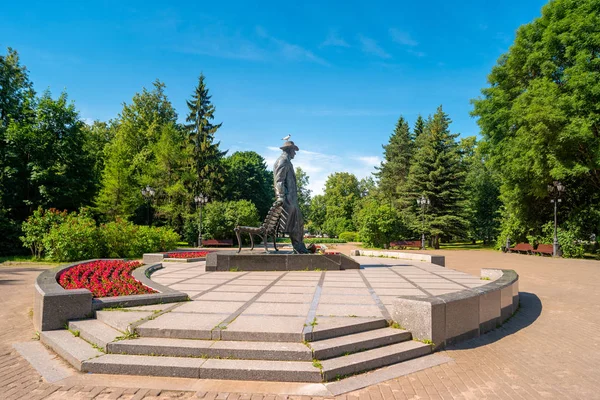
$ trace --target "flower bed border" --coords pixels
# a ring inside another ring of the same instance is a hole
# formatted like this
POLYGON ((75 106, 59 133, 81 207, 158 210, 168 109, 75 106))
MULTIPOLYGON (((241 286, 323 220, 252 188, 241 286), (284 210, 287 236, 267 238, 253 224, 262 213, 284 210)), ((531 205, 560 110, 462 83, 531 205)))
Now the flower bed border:
POLYGON ((188 300, 188 295, 159 284, 148 278, 155 271, 164 267, 160 263, 149 264, 136 268, 131 275, 143 284, 159 292, 160 293, 97 298, 93 298, 91 292, 87 289, 73 289, 67 290, 61 287, 57 280, 59 274, 63 271, 84 263, 102 260, 116 260, 114 259, 92 259, 60 266, 42 272, 35 281, 34 309, 34 326, 36 330, 41 331, 64 329, 65 324, 70 320, 88 318, 92 317, 95 311, 108 307, 127 307, 184 301, 188 300))

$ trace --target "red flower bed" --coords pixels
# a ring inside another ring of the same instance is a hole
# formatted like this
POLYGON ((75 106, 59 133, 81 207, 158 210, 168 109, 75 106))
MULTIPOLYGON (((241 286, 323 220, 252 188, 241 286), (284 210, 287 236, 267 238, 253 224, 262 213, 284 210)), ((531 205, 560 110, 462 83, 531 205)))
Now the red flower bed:
POLYGON ((145 286, 131 276, 132 270, 142 265, 139 261, 106 260, 100 260, 87 263, 80 264, 61 272, 58 278, 58 282, 64 289, 79 289, 84 288, 90 290, 94 297, 108 297, 152 293, 156 293, 156 291, 145 286))
POLYGON ((193 252, 179 252, 165 253, 165 257, 170 258, 179 258, 186 259, 206 257, 206 255, 210 252, 206 251, 195 251, 193 252))

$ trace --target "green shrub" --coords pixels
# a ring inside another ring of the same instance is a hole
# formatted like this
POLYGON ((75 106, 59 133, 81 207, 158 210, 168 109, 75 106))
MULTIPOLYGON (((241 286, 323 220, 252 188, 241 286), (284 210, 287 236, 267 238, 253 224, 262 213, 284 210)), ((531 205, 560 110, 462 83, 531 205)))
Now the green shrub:
POLYGON ((44 240, 52 228, 64 222, 67 218, 67 212, 54 209, 45 210, 39 207, 26 221, 22 223, 22 230, 23 234, 20 238, 24 246, 29 248, 33 256, 37 258, 41 258, 45 251, 44 240))
POLYGON ((353 222, 349 219, 342 217, 331 217, 326 219, 322 227, 324 232, 331 237, 335 236, 339 236, 343 232, 352 231, 354 228, 353 222))
MULTIPOLYGON (((203 238, 220 239, 230 239, 235 237, 234 229, 236 225, 257 227, 261 224, 256 206, 251 202, 247 200, 239 200, 241 201, 221 202, 212 202, 207 204, 203 210, 203 238)), ((246 234, 241 236, 244 243, 249 242, 249 236, 246 234)))
POLYGON ((165 227, 153 227, 134 225, 132 222, 119 220, 105 224, 100 227, 100 234, 105 250, 105 256, 112 258, 140 258, 144 253, 169 251, 176 248, 178 240, 180 240, 179 235, 169 228, 165 227))
POLYGON ((179 235, 171 229, 166 227, 137 226, 137 231, 132 251, 133 255, 132 258, 141 257, 144 253, 169 251, 177 247, 177 243, 180 239, 179 235))
MULTIPOLYGON (((585 253, 585 243, 579 239, 576 231, 568 229, 558 228, 557 231, 557 236, 562 256, 566 258, 582 258, 585 253)), ((532 245, 543 244, 552 244, 554 239, 554 223, 551 221, 542 226, 542 235, 536 236, 528 235, 527 238, 532 245)))
POLYGON ((347 242, 356 242, 358 237, 358 233, 356 232, 343 232, 339 235, 339 239, 345 240, 347 242))
POLYGON ((134 258, 138 255, 135 250, 137 238, 137 226, 130 222, 122 219, 117 219, 116 221, 107 223, 100 226, 100 236, 105 249, 104 254, 106 257, 113 258, 134 258))
POLYGON ((74 213, 68 215, 62 223, 52 226, 48 234, 44 236, 43 245, 48 257, 53 260, 61 262, 66 261, 76 261, 101 257, 103 252, 102 241, 94 220, 87 215, 74 213))

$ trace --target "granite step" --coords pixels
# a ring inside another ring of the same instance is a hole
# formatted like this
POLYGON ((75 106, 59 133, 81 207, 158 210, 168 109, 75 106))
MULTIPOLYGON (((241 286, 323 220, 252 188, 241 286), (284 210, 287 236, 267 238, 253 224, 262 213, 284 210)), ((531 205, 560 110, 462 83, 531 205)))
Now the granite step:
POLYGON ((234 360, 170 357, 109 354, 83 362, 83 371, 93 373, 162 376, 209 379, 273 381, 294 382, 311 382, 315 383, 322 382, 321 371, 310 362, 284 361, 234 360))
POLYGON ((40 334, 40 338, 41 342, 51 349, 71 364, 77 369, 81 371, 82 369, 82 364, 91 359, 103 356, 104 353, 96 349, 89 343, 79 337, 74 336, 69 330, 57 330, 55 331, 45 331, 40 334))
POLYGON ((317 316, 318 324, 314 326, 312 331, 308 334, 306 339, 312 342, 353 334, 388 327, 389 325, 388 321, 383 318, 370 318, 356 317, 352 318, 340 317, 329 317, 317 316))
POLYGON ((359 352, 406 341, 412 339, 411 333, 405 330, 390 328, 379 329, 352 334, 318 341, 310 343, 313 353, 314 358, 320 360, 324 360, 340 356, 346 354, 359 352))
POLYGON ((323 379, 329 381, 386 366, 398 363, 432 353, 432 349, 431 345, 411 340, 357 353, 325 360, 321 362, 322 367, 323 379))
POLYGON ((107 344, 117 340, 117 338, 123 336, 123 333, 111 327, 96 319, 88 319, 90 320, 69 321, 69 329, 75 332, 79 332, 80 337, 88 342, 92 343, 101 348, 106 352, 107 350, 107 344))
POLYGON ((313 357, 310 349, 302 343, 280 342, 256 342, 199 340, 141 337, 136 339, 116 341, 108 344, 108 352, 113 353, 135 355, 151 355, 175 357, 229 358, 238 359, 259 360, 294 361, 312 361, 313 357))

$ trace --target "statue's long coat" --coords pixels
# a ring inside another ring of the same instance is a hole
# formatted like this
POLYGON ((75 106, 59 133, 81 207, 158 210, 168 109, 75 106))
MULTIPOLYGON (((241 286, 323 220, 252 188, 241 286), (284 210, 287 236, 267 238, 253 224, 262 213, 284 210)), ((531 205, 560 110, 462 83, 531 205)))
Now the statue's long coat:
POLYGON ((274 165, 274 183, 276 197, 284 199, 283 206, 288 214, 288 217, 285 231, 291 235, 299 235, 300 241, 304 233, 303 219, 299 208, 297 186, 296 178, 294 169, 288 154, 284 152, 277 160, 274 165))

